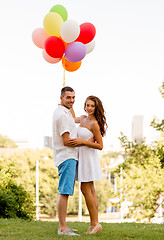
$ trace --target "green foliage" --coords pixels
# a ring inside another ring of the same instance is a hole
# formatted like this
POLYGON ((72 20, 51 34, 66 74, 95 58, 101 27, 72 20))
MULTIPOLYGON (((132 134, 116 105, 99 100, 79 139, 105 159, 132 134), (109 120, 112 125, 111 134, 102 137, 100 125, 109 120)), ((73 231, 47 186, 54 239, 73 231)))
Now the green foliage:
POLYGON ((30 197, 30 194, 26 191, 22 185, 16 185, 15 183, 11 182, 9 182, 5 187, 1 188, 0 193, 0 217, 7 218, 20 218, 33 220, 33 212, 34 208, 33 207, 33 203, 30 197))
MULTIPOLYGON (((71 215, 76 215, 78 214, 79 200, 79 184, 80 183, 76 182, 75 183, 74 193, 73 196, 69 196, 68 203, 67 213, 70 215, 73 214, 71 215)), ((84 203, 83 201, 82 208, 83 213, 84 211, 84 207, 85 209, 84 203)))
POLYGON ((153 217, 156 211, 157 206, 157 201, 164 188, 164 180, 163 182, 164 170, 161 166, 161 162, 159 157, 159 153, 158 149, 153 148, 150 146, 146 145, 144 141, 139 145, 132 142, 128 141, 127 137, 122 134, 120 138, 121 143, 125 150, 125 161, 122 165, 123 169, 123 186, 122 184, 124 195, 124 199, 126 195, 128 200, 133 202, 133 205, 131 209, 128 217, 133 217, 139 220, 146 218, 149 220, 153 217))
POLYGON ((121 137, 119 137, 120 141, 121 141, 121 145, 125 150, 125 154, 124 156, 126 160, 123 164, 123 167, 126 168, 130 167, 130 164, 139 164, 144 166, 147 162, 148 165, 151 161, 152 157, 155 158, 157 154, 155 150, 151 147, 145 144, 144 139, 141 144, 137 144, 131 141, 128 141, 127 137, 123 135, 122 131, 121 133, 121 137))
POLYGON ((104 213, 106 212, 106 208, 109 200, 110 195, 109 186, 108 180, 104 180, 106 179, 103 180, 98 182, 96 182, 96 190, 97 196, 99 203, 99 212, 104 213))
MULTIPOLYGON (((52 150, 48 149, 38 150, 29 150, 22 151, 18 151, 9 157, 6 155, 2 155, 0 163, 0 186, 3 187, 3 192, 5 196, 10 191, 12 200, 14 194, 8 186, 9 182, 12 180, 15 185, 19 187, 22 186, 26 189, 27 193, 32 193, 30 194, 31 202, 31 209, 33 212, 33 206, 35 199, 36 171, 36 159, 40 159, 39 162, 39 170, 40 176, 39 180, 40 186, 40 202, 44 204, 42 211, 43 213, 47 213, 51 214, 52 212, 56 214, 57 191, 58 179, 57 169, 55 168, 52 157, 52 150)), ((26 200, 26 204, 28 201, 27 196, 24 196, 26 200)), ((23 193, 23 188, 21 192, 23 193)), ((3 197, 6 199, 8 198, 3 197)), ((25 191, 24 194, 25 195, 25 191)))
MULTIPOLYGON (((158 131, 164 132, 164 119, 160 122, 158 118, 156 117, 154 117, 154 118, 150 125, 151 126, 153 127, 158 131)), ((163 99, 164 97, 164 82, 163 80, 162 85, 159 89, 160 92, 162 96, 163 99)))
MULTIPOLYGON (((164 175, 164 139, 161 134, 161 139, 157 141, 151 146, 146 145, 144 139, 141 144, 137 144, 133 142, 128 141, 127 137, 121 133, 120 141, 122 146, 125 150, 125 161, 122 166, 124 170, 123 173, 124 180, 123 183, 123 190, 128 199, 133 202, 133 207, 130 212, 129 216, 135 217, 139 220, 143 218, 149 219, 154 216, 157 206, 158 208, 157 201, 164 188, 164 183, 163 179, 164 175)), ((155 117, 151 123, 151 125, 158 131, 164 132, 164 120, 160 121, 155 117)), ((160 91, 164 98, 164 83, 163 81, 160 91)))
POLYGON ((156 117, 154 117, 154 118, 150 125, 151 126, 153 127, 158 131, 164 132, 164 119, 160 122, 158 118, 156 117))
MULTIPOLYGON (((162 132, 161 137, 164 139, 164 119, 160 122, 158 118, 156 117, 154 117, 154 118, 150 125, 156 129, 158 131, 162 132)), ((162 166, 163 168, 164 166, 164 140, 160 140, 160 141, 157 142, 157 147, 158 155, 160 159, 162 166)), ((160 92, 163 98, 164 98, 164 80, 162 84, 162 85, 159 90, 160 90, 160 92)))
MULTIPOLYGON (((30 149, 18 151, 9 157, 4 155, 0 165, 1 171, 0 183, 6 184, 6 187, 11 177, 19 187, 20 183, 27 191, 31 193, 31 200, 35 203, 36 178, 36 160, 39 159, 39 202, 44 205, 40 208, 40 213, 48 214, 51 216, 56 216, 57 212, 58 185, 58 173, 57 169, 54 165, 53 158, 53 153, 51 149, 46 148, 42 150, 32 150, 30 149)), ((109 193, 109 185, 107 179, 100 182, 96 182, 96 190, 99 202, 99 211, 104 213, 106 211, 106 207, 108 203, 109 193)), ((73 214, 78 214, 79 206, 79 183, 75 181, 75 186, 74 193, 73 197, 69 197, 67 213, 68 215, 73 214)), ((84 197, 82 197, 82 210, 83 214, 88 214, 88 212, 85 201, 84 197)))
POLYGON ((111 158, 116 159, 120 154, 120 152, 110 152, 110 151, 106 153, 101 155, 100 159, 101 161, 101 167, 103 168, 107 168, 105 167, 110 165, 110 160, 111 158))
POLYGON ((160 92, 162 96, 163 99, 164 97, 164 82, 163 80, 162 85, 159 89, 160 92))
POLYGON ((0 148, 16 148, 17 146, 15 142, 11 139, 7 137, 0 134, 0 148))
MULTIPOLYGON (((39 202, 43 204, 43 207, 42 207, 40 212, 52 215, 56 215, 57 209, 56 205, 58 194, 58 174, 57 169, 54 165, 53 158, 53 153, 51 149, 47 148, 40 150, 36 150, 28 149, 24 151, 20 152, 16 152, 16 153, 12 155, 12 160, 13 158, 17 162, 20 167, 21 171, 18 178, 18 182, 24 184, 22 185, 31 192, 35 197, 36 185, 36 160, 39 159, 39 202)), ((34 197, 33 197, 33 201, 35 201, 34 197)))
POLYGON ((5 156, 0 157, 0 217, 9 218, 15 218, 17 217, 27 219, 32 219, 33 211, 34 210, 33 205, 30 194, 28 193, 22 185, 17 183, 16 181, 19 172, 18 169, 16 162, 9 159, 5 156))
POLYGON ((161 136, 157 139, 158 140, 153 143, 155 151, 157 152, 157 156, 159 157, 161 163, 161 167, 164 168, 164 133, 161 133, 161 136))
POLYGON ((157 147, 157 154, 159 158, 161 163, 161 167, 164 168, 164 144, 162 145, 158 144, 157 147))
MULTIPOLYGON (((52 149, 46 148, 41 150, 32 150, 30 149, 18 151, 13 154, 9 157, 6 155, 2 156, 2 160, 0 163, 0 173, 1 171, 0 180, 0 186, 4 185, 7 186, 11 179, 12 179, 17 186, 22 185, 31 195, 31 200, 35 203, 36 179, 36 160, 39 159, 39 202, 44 205, 40 208, 40 213, 48 214, 51 216, 56 216, 57 212, 58 185, 58 173, 57 169, 54 164, 53 159, 53 154, 52 149)), ((96 190, 98 195, 99 205, 99 212, 105 212, 108 201, 108 195, 109 191, 108 184, 104 179, 104 181, 96 183, 96 190)), ((73 197, 69 197, 67 213, 69 214, 78 214, 79 202, 79 183, 75 181, 75 186, 74 193, 73 197)), ((83 196, 82 201, 82 210, 84 214, 88 214, 88 213, 85 201, 83 196)), ((5 197, 7 193, 3 190, 5 197)), ((5 191, 9 191, 7 187, 5 191)), ((11 197, 14 195, 11 193, 11 197)))
MULTIPOLYGON (((102 213, 106 212, 106 208, 108 203, 109 197, 109 185, 108 181, 104 179, 105 180, 95 182, 95 188, 97 196, 99 203, 99 212, 102 213)), ((68 206, 67 210, 68 214, 78 215, 79 205, 79 184, 80 183, 76 182, 75 183, 74 193, 73 196, 70 196, 68 202, 68 206)), ((82 214, 85 215, 89 215, 88 210, 86 205, 84 196, 82 194, 82 214)))
POLYGON ((132 217, 137 218, 135 219, 140 220, 144 218, 148 218, 149 221, 154 215, 156 211, 157 205, 157 201, 161 192, 162 192, 164 186, 163 181, 163 175, 162 171, 158 166, 158 162, 156 166, 156 164, 150 164, 146 166, 131 164, 130 170, 128 171, 124 170, 123 175, 124 179, 123 186, 125 192, 126 190, 126 197, 127 195, 129 201, 133 201, 133 205, 134 209, 132 208, 131 207, 130 212, 129 216, 132 217))
POLYGON ((10 159, 5 155, 4 155, 0 157, 0 186, 4 186, 8 184, 8 182, 12 179, 14 179, 18 177, 19 170, 17 169, 17 165, 16 161, 10 159))

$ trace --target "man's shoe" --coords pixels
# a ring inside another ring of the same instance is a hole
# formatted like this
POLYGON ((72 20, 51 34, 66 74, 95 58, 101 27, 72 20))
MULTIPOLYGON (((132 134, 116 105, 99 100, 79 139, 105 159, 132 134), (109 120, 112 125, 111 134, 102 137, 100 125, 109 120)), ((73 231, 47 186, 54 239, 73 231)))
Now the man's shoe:
POLYGON ((75 235, 79 236, 80 235, 75 233, 72 231, 73 230, 69 228, 67 229, 63 232, 61 232, 58 228, 58 235, 67 235, 71 236, 75 235))
POLYGON ((74 232, 78 232, 78 230, 77 229, 73 229, 69 227, 67 228, 71 230, 74 232))

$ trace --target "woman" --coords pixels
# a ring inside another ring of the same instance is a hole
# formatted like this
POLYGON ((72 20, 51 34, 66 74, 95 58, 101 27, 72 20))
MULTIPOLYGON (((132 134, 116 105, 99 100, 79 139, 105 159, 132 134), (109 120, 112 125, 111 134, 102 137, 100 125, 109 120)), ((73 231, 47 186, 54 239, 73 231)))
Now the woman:
POLYGON ((103 148, 103 142, 102 138, 105 134, 107 125, 106 120, 104 113, 104 109, 101 100, 97 97, 93 96, 89 96, 86 100, 84 105, 84 109, 88 116, 83 115, 79 118, 75 117, 75 122, 80 124, 78 128, 77 127, 78 138, 69 140, 72 146, 79 146, 80 143, 79 151, 78 172, 78 181, 81 182, 81 190, 85 198, 86 203, 90 216, 90 227, 87 233, 91 234, 100 233, 102 232, 102 226, 98 222, 98 201, 97 196, 95 190, 93 181, 99 181, 102 179, 101 174, 101 169, 100 162, 98 156, 97 149, 102 150, 103 148))

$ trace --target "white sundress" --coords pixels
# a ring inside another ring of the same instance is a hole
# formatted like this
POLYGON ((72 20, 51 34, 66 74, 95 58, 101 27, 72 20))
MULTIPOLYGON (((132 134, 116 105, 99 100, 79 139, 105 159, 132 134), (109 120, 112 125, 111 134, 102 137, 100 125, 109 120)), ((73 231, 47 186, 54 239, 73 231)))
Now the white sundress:
MULTIPOLYGON (((101 170, 100 161, 98 156, 97 149, 91 148, 87 146, 82 146, 80 147, 79 148, 79 157, 77 171, 77 177, 76 179, 80 182, 101 181, 102 179, 101 170)), ((89 140, 92 136, 93 138, 93 133, 88 129, 87 128, 78 126, 77 131, 77 137, 85 140, 89 140)))

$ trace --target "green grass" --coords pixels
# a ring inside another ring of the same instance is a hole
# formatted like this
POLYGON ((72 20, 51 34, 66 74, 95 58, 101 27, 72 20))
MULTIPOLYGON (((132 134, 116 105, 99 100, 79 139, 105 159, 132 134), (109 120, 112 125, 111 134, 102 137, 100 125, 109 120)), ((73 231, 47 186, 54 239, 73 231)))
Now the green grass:
POLYGON ((80 236, 61 236, 57 235, 58 222, 44 222, 26 221, 19 219, 0 219, 0 239, 13 240, 42 240, 71 239, 77 239, 75 240, 81 239, 85 240, 92 239, 92 240, 99 239, 109 240, 107 239, 116 240, 114 239, 123 240, 131 240, 135 239, 150 240, 150 239, 157 240, 164 240, 164 224, 154 224, 120 223, 102 223, 103 230, 102 234, 92 235, 86 235, 85 233, 89 227, 89 223, 73 222, 69 222, 67 226, 78 229, 80 236))

